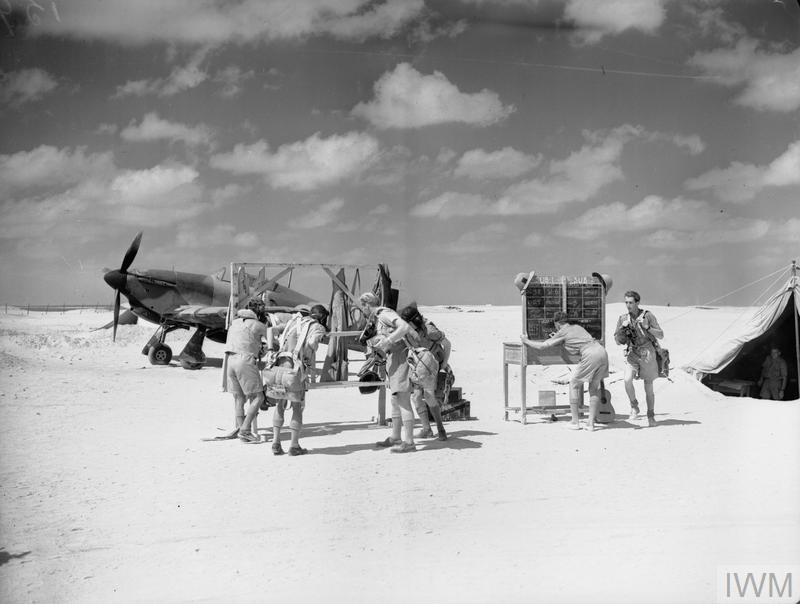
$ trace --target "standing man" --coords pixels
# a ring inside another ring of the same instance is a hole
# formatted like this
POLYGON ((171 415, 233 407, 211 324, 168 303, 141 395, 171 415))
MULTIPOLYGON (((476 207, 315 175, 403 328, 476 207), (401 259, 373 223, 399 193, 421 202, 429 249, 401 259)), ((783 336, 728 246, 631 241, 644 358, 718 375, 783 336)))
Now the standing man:
MULTIPOLYGON (((435 324, 420 313, 416 304, 410 304, 401 310, 400 315, 410 326, 408 341, 413 348, 423 348, 429 350, 436 364, 435 371, 431 371, 424 383, 411 383, 411 403, 416 410, 423 428, 417 438, 431 438, 433 434, 428 415, 429 408, 436 423, 438 440, 447 441, 447 436, 443 423, 441 407, 435 395, 438 372, 444 370, 447 366, 451 348, 451 344, 442 331, 437 328, 435 324)), ((410 351, 412 355, 411 360, 419 364, 423 360, 414 357, 414 352, 410 351)))
POLYGON ((251 425, 265 399, 261 377, 257 364, 262 352, 262 341, 266 341, 266 320, 265 305, 260 299, 254 298, 248 304, 247 308, 238 310, 236 317, 228 328, 225 351, 227 365, 226 376, 226 391, 234 395, 235 429, 227 436, 233 438, 237 436, 242 442, 253 443, 260 442, 260 437, 252 433, 251 425), (245 416, 245 405, 249 400, 250 404, 245 416))
MULTIPOLYGON (((305 386, 305 377, 314 367, 317 349, 326 332, 326 326, 329 313, 324 306, 318 304, 311 307, 308 317, 298 314, 286 324, 280 339, 280 347, 276 362, 276 366, 298 367, 302 373, 305 386)), ((305 406, 305 387, 299 392, 286 392, 286 399, 278 399, 273 418, 273 441, 272 450, 274 455, 284 454, 281 443, 281 430, 285 421, 285 410, 287 402, 291 402, 292 414, 290 424, 291 440, 288 452, 290 456, 305 455, 308 451, 300 446, 299 438, 303 423, 303 413, 305 406)))
POLYGON ((647 419, 649 428, 655 426, 654 411, 655 400, 653 382, 658 376, 658 366, 654 342, 664 335, 654 315, 649 311, 639 308, 640 296, 638 292, 630 290, 623 295, 627 311, 619 317, 614 334, 617 344, 626 345, 625 355, 626 359, 624 378, 624 386, 631 405, 630 420, 638 419, 640 413, 639 404, 636 397, 633 381, 638 378, 643 380, 647 407, 647 419))
POLYGON ((770 352, 770 355, 766 357, 762 365, 761 375, 758 384, 761 388, 760 395, 761 399, 783 400, 788 378, 788 369, 786 361, 782 358, 780 349, 773 345, 770 352))
POLYGON ((392 422, 392 435, 375 444, 380 447, 391 447, 393 452, 402 453, 416 450, 413 436, 414 416, 411 406, 410 395, 409 369, 407 361, 408 352, 404 339, 409 333, 410 327, 393 309, 381 306, 377 296, 371 292, 365 292, 360 296, 359 301, 369 321, 373 321, 376 329, 378 342, 376 348, 387 355, 386 368, 391 394, 392 422))

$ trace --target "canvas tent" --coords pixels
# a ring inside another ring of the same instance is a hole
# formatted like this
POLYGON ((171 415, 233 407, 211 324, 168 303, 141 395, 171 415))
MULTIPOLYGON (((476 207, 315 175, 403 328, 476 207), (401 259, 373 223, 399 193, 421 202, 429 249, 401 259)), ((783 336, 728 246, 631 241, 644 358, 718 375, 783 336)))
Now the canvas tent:
POLYGON ((798 338, 798 326, 800 322, 800 283, 794 265, 791 278, 777 291, 738 330, 734 336, 713 346, 691 362, 686 369, 707 385, 727 394, 734 394, 731 385, 742 384, 752 386, 747 390, 740 391, 758 397, 758 389, 755 384, 759 378, 763 361, 769 353, 771 347, 776 346, 780 349, 788 367, 788 383, 783 400, 798 400, 798 360, 800 356, 800 342, 798 338))

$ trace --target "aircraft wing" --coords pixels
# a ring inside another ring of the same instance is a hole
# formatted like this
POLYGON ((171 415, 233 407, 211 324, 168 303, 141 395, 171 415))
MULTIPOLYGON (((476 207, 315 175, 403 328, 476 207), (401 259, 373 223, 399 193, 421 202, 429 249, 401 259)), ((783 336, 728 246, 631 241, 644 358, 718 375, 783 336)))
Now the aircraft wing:
POLYGON ((162 313, 162 318, 168 322, 190 326, 201 326, 211 329, 225 329, 226 325, 227 306, 211 306, 183 305, 162 313))

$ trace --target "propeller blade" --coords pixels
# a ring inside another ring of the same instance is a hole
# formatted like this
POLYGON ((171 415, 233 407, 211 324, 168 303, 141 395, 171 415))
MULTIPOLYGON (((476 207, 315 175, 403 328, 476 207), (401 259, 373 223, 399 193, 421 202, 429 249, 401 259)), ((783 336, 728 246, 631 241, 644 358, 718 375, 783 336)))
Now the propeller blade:
POLYGON ((123 259, 121 266, 119 270, 122 272, 128 271, 127 270, 132 263, 138 252, 139 247, 142 236, 141 230, 135 237, 127 251, 123 259))
POLYGON ((115 341, 116 333, 119 320, 120 306, 120 299, 121 295, 119 290, 116 290, 116 293, 114 307, 113 326, 113 330, 112 341, 115 341))

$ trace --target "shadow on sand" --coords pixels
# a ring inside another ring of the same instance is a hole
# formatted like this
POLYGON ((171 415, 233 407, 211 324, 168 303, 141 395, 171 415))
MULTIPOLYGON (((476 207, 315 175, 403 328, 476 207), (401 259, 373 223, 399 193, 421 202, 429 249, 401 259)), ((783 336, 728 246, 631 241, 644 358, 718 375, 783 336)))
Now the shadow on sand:
POLYGON ((652 428, 647 425, 646 417, 641 417, 634 421, 629 420, 627 416, 616 414, 614 422, 607 424, 602 424, 600 430, 622 429, 655 429, 662 427, 681 425, 697 425, 702 423, 695 420, 661 419, 656 414, 656 425, 652 428))
MULTIPOLYGON (((453 449, 457 450, 470 449, 476 449, 482 447, 482 443, 468 438, 475 436, 495 436, 497 433, 474 430, 459 430, 448 431, 448 441, 440 441, 434 439, 416 440, 417 452, 440 449, 453 449)), ((374 431, 378 437, 375 442, 316 448, 309 446, 309 454, 338 455, 345 455, 361 451, 383 451, 387 450, 374 444, 388 435, 389 427, 380 427, 384 430, 374 431)), ((365 423, 357 424, 348 423, 344 424, 311 424, 317 427, 317 431, 303 429, 304 433, 301 438, 332 434, 346 430, 363 429, 374 430, 375 424, 365 423), (328 431, 324 428, 333 426, 328 431)))
POLYGON ((4 548, 0 548, 0 566, 4 565, 13 559, 19 559, 24 557, 31 553, 30 551, 27 551, 15 554, 10 553, 6 552, 4 548))

